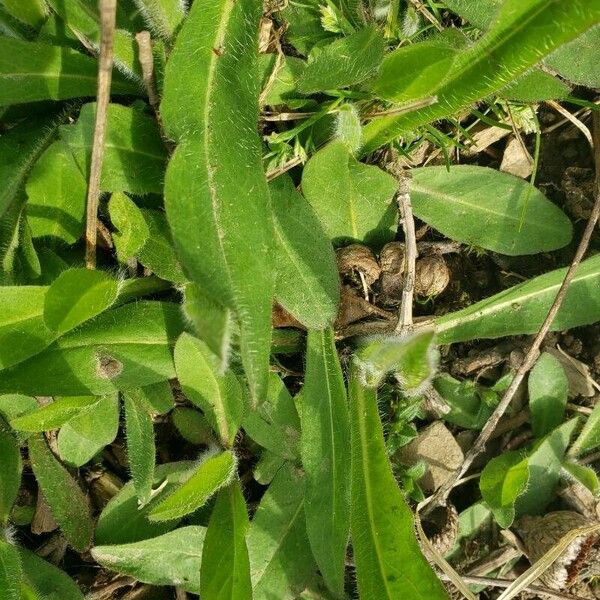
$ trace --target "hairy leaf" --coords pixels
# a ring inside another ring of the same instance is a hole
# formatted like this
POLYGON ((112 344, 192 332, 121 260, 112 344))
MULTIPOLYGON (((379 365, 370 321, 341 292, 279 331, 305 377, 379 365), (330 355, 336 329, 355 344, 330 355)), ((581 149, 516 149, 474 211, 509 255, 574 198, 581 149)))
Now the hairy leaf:
POLYGON ((23 2, 20 0, 2 0, 2 3, 6 9, 11 15, 35 29, 39 28, 44 21, 47 15, 47 11, 44 0, 28 0, 27 2, 23 2))
POLYGON ((168 42, 173 38, 181 23, 185 14, 185 4, 180 0, 135 0, 135 3, 151 30, 168 42))
POLYGON ((581 431, 569 450, 568 454, 572 457, 576 457, 595 449, 600 446, 600 403, 596 405, 587 419, 581 431))
POLYGON ((498 92, 502 96, 514 101, 529 103, 552 99, 562 99, 567 97, 570 93, 570 87, 557 78, 537 68, 526 73, 498 92))
POLYGON ((67 422, 78 414, 83 410, 89 407, 97 402, 97 398, 93 396, 77 396, 73 397, 67 397, 57 398, 49 404, 36 408, 21 415, 15 418, 10 421, 11 427, 18 430, 28 432, 42 432, 60 428, 67 422))
POLYGON ((18 549, 0 537, 0 590, 2 593, 3 600, 22 600, 21 592, 22 572, 21 564, 18 549))
POLYGON ((5 526, 8 520, 19 490, 21 479, 22 467, 22 463, 19 446, 15 437, 12 433, 0 429, 0 464, 2 464, 2 469, 0 469, 0 526, 5 526))
POLYGON ((203 413, 193 408, 185 406, 177 406, 170 415, 174 425, 181 436, 190 443, 197 445, 204 445, 209 446, 214 440, 213 431, 203 413))
POLYGON ((135 401, 143 403, 151 413, 156 414, 163 415, 169 412, 176 405, 170 383, 167 381, 162 381, 155 384, 133 389, 128 389, 126 394, 135 399, 135 401))
POLYGON ((112 223, 118 231, 113 232, 112 236, 118 258, 122 262, 126 262, 130 259, 137 256, 149 237, 149 228, 141 210, 137 206, 128 196, 120 192, 116 192, 111 197, 109 204, 109 212, 112 223))

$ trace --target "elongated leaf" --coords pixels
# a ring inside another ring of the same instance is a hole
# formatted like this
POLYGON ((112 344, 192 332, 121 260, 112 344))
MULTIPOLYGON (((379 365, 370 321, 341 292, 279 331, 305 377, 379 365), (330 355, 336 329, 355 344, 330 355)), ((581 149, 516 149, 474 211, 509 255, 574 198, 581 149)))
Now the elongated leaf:
POLYGON ((286 462, 279 470, 263 497, 251 523, 247 540, 254 600, 270 600, 275 597, 279 600, 294 600, 305 588, 315 569, 306 532, 304 505, 303 481, 301 474, 286 462))
POLYGON ((76 482, 55 457, 41 434, 36 434, 28 439, 29 455, 34 474, 55 519, 68 542, 77 550, 81 552, 85 551, 91 544, 93 532, 93 526, 88 499, 76 482))
POLYGON ((168 42, 173 38, 181 23, 185 14, 185 5, 179 0, 135 0, 135 4, 139 9, 152 31, 160 36, 168 42))
POLYGON ((22 600, 21 593, 22 570, 18 549, 3 539, 0 539, 0 590, 2 593, 2 598, 6 600, 22 600))
POLYGON ((17 417, 23 414, 34 410, 38 407, 38 403, 36 399, 32 397, 18 394, 7 394, 5 395, 0 395, 0 414, 6 421, 10 422, 17 417))
POLYGON ((316 153, 308 162, 303 172, 301 189, 317 214, 328 236, 336 243, 351 241, 363 241, 367 244, 381 246, 394 238, 397 218, 397 210, 392 200, 397 188, 397 183, 393 177, 376 167, 360 163, 354 159, 343 142, 334 141, 316 153))
POLYGON ((486 465, 481 474, 479 484, 482 497, 491 509, 495 519, 501 527, 505 528, 511 525, 515 517, 515 503, 518 497, 525 491, 529 478, 528 456, 522 451, 513 451, 504 453, 491 459, 486 465))
POLYGON ((28 432, 42 432, 60 428, 67 422, 82 411, 97 402, 97 398, 93 396, 77 396, 71 397, 56 398, 54 402, 27 412, 10 421, 11 426, 15 429, 28 432))
POLYGON ((125 393, 124 398, 128 461, 136 493, 143 506, 150 500, 156 459, 156 453, 153 422, 146 406, 135 397, 125 393))
POLYGON ((205 445, 209 446, 214 440, 213 431, 205 417, 201 412, 193 408, 184 406, 177 406, 170 415, 174 425, 181 436, 186 440, 195 445, 205 445))
POLYGON ((447 0, 445 3, 451 10, 462 17, 473 25, 483 30, 488 28, 495 18, 502 3, 502 0, 479 0, 477 3, 470 0, 447 0))
POLYGON ((109 204, 110 217, 113 224, 118 230, 113 233, 113 239, 118 257, 121 262, 126 262, 130 259, 136 256, 143 247, 149 236, 149 229, 141 211, 133 201, 126 194, 117 192, 112 195, 109 204))
POLYGON ((600 5, 597 1, 577 0, 567 3, 556 3, 543 0, 506 0, 502 4, 497 17, 489 31, 468 49, 460 53, 446 76, 439 80, 439 89, 432 89, 439 101, 432 106, 399 116, 389 116, 373 119, 363 130, 364 143, 361 152, 366 155, 385 143, 420 126, 461 111, 480 99, 492 94, 526 71, 558 47, 582 34, 600 21, 600 5))
POLYGON ((39 557, 34 553, 26 549, 21 547, 19 553, 21 560, 24 577, 26 581, 35 592, 35 596, 31 596, 37 600, 55 600, 59 598, 62 600, 84 600, 84 596, 76 584, 64 571, 39 557))
POLYGON ((536 189, 531 189, 527 182, 517 177, 488 168, 464 165, 452 167, 449 172, 443 167, 426 167, 412 170, 411 198, 415 215, 450 238, 509 255, 531 254, 556 249, 569 243, 572 233, 572 226, 567 216, 536 189))
POLYGON ((297 80, 304 70, 306 65, 305 60, 290 56, 281 56, 279 57, 275 54, 260 54, 258 58, 258 66, 262 89, 261 96, 261 104, 268 105, 273 105, 286 104, 288 99, 298 97, 298 93, 296 92, 297 80), (275 69, 277 69, 273 80, 272 78, 275 69))
POLYGON ((244 498, 239 483, 235 482, 219 493, 209 523, 203 548, 201 570, 201 597, 205 600, 241 600, 252 599, 252 589, 248 553, 245 539, 249 524, 244 498))
POLYGON ((44 0, 30 0, 27 2, 22 2, 19 0, 2 0, 2 3, 8 12, 16 18, 34 28, 39 28, 47 16, 47 12, 44 0))
POLYGON ((220 454, 206 458, 198 467, 194 473, 178 488, 164 499, 147 515, 151 521, 166 521, 180 518, 203 506, 206 501, 221 488, 229 483, 234 475, 236 467, 236 460, 234 454, 230 451, 226 451, 220 454))
POLYGON ((270 373, 267 399, 257 408, 246 413, 243 422, 244 431, 251 439, 280 457, 291 460, 298 458, 299 452, 298 446, 300 435, 300 421, 291 395, 278 375, 274 373, 270 373))
POLYGON ((338 312, 340 283, 333 249, 316 215, 304 198, 297 192, 293 183, 289 176, 285 175, 274 179, 269 185, 273 206, 276 242, 276 250, 277 278, 275 296, 279 303, 305 326, 316 329, 322 329, 333 323, 338 312))
POLYGON ((548 433, 563 422, 567 402, 568 388, 568 380, 562 365, 552 354, 545 352, 539 358, 529 375, 528 382, 529 400, 532 428, 535 436, 540 437, 548 433))
MULTIPOLYGON (((108 108, 106 138, 104 149, 102 175, 100 185, 102 191, 110 192, 125 191, 141 194, 162 192, 167 156, 156 120, 137 109, 111 103, 108 108)), ((76 124, 61 127, 61 138, 70 148, 82 173, 89 174, 93 140, 96 104, 90 102, 82 107, 76 124)))
POLYGON ((360 83, 376 70, 382 60, 385 45, 383 37, 376 27, 370 26, 361 29, 347 37, 335 41, 327 46, 307 65, 298 81, 298 90, 302 93, 312 93, 320 91, 338 89, 360 83))
POLYGON ((12 433, 0 429, 0 464, 2 464, 2 469, 0 469, 0 525, 6 525, 19 490, 21 479, 22 463, 19 446, 15 437, 12 433))
POLYGON ((183 391, 190 400, 203 410, 224 445, 231 446, 240 425, 244 409, 243 391, 235 374, 230 369, 223 374, 218 373, 218 361, 203 342, 188 334, 183 334, 177 342, 175 349, 175 363, 178 377, 183 391))
MULTIPOLYGON (((562 466, 567 475, 567 479, 574 478, 577 482, 586 487, 590 490, 594 496, 597 496, 600 491, 600 482, 596 473, 593 468, 573 462, 565 460, 562 466)), ((564 472, 562 474, 564 477, 564 472)))
POLYGON ((119 403, 117 394, 111 394, 100 398, 92 405, 84 409, 66 423, 61 429, 58 436, 58 448, 61 459, 66 462, 77 467, 84 465, 106 446, 114 441, 117 434, 119 422, 119 403))
POLYGON ((301 422, 301 457, 306 476, 305 483, 306 514, 307 532, 315 559, 328 586, 338 596, 343 595, 346 551, 349 536, 350 520, 350 423, 344 382, 335 344, 333 329, 321 331, 308 331, 305 380, 298 406, 301 422))
MULTIPOLYGON (((96 60, 71 49, 34 42, 27 42, 7 37, 0 37, 0 105, 8 105, 43 100, 57 100, 96 95, 97 64, 96 60)), ((116 94, 137 94, 139 89, 116 71, 113 75, 111 90, 116 94)))
POLYGON ((600 446, 600 404, 596 404, 592 412, 588 417, 581 431, 569 450, 569 456, 574 457, 584 454, 600 446))
POLYGON ((179 524, 177 520, 162 522, 150 522, 147 517, 150 511, 170 493, 189 478, 190 472, 195 466, 191 460, 171 463, 166 463, 156 467, 152 484, 157 491, 148 504, 140 508, 133 480, 127 482, 109 502, 101 513, 96 526, 95 541, 98 545, 131 543, 161 535, 175 528, 179 524))
POLYGON ((63 334, 108 309, 116 300, 118 292, 118 282, 108 274, 101 271, 80 268, 65 271, 53 282, 46 294, 44 306, 44 319, 47 327, 58 334, 63 334))
POLYGON ((357 367, 352 365, 349 383, 349 398, 351 410, 352 436, 352 506, 351 530, 360 597, 395 600, 399 598, 424 599, 448 599, 447 593, 421 552, 415 536, 412 513, 395 481, 387 455, 381 423, 378 416, 376 390, 362 387, 357 367))
POLYGON ((68 146, 61 140, 50 146, 34 166, 28 179, 26 189, 28 197, 27 210, 28 221, 34 238, 49 236, 60 239, 69 244, 76 242, 83 232, 87 186, 87 181, 68 146))
POLYGON ((0 136, 0 179, 3 183, 0 189, 0 216, 2 216, 13 203, 19 200, 23 185, 32 167, 55 135, 58 123, 54 117, 48 118, 40 118, 30 117, 0 136))
MULTIPOLYGON (((172 356, 172 345, 183 328, 178 305, 166 302, 141 301, 135 304, 129 304, 106 312, 61 338, 49 348, 14 367, 0 371, 0 391, 4 393, 29 393, 33 395, 106 395, 118 390, 150 385, 176 376, 172 356)), ((24 291, 32 288, 17 288, 24 291)))
POLYGON ((450 411, 442 416, 444 420, 464 428, 475 429, 481 429, 488 419, 492 411, 492 407, 483 399, 476 384, 469 380, 460 381, 447 374, 442 374, 434 379, 433 385, 450 407, 450 411))
POLYGON ((153 585, 164 585, 177 586, 192 593, 200 594, 200 570, 202 550, 206 529, 198 526, 187 526, 154 538, 129 544, 97 546, 92 549, 92 556, 100 564, 106 568, 153 585))
POLYGON ((165 204, 176 247, 183 265, 190 278, 215 300, 235 310, 240 321, 242 359, 254 402, 258 404, 266 391, 271 333, 271 308, 275 275, 270 264, 270 248, 273 235, 268 190, 262 164, 260 143, 257 132, 258 100, 258 81, 255 72, 257 30, 261 12, 260 3, 254 1, 234 2, 220 0, 209 5, 195 3, 179 34, 166 69, 162 113, 167 133, 180 142, 169 164, 165 185, 165 204))
POLYGON ((499 95, 514 101, 525 102, 527 103, 553 99, 562 99, 567 97, 570 92, 570 87, 557 78, 537 68, 526 73, 504 88, 499 91, 499 95))
POLYGON ((175 402, 169 381, 162 381, 155 384, 138 388, 127 390, 127 394, 135 399, 135 401, 143 403, 151 413, 162 415, 167 413, 175 406, 175 402))
MULTIPOLYGON (((511 335, 533 333, 538 331, 554 299, 564 277, 566 270, 560 269, 545 274, 511 288, 474 304, 467 308, 436 319, 435 323, 438 342, 445 344, 479 338, 493 338, 511 335)), ((552 324, 552 330, 561 330, 600 321, 600 254, 581 263, 558 313, 552 324)))

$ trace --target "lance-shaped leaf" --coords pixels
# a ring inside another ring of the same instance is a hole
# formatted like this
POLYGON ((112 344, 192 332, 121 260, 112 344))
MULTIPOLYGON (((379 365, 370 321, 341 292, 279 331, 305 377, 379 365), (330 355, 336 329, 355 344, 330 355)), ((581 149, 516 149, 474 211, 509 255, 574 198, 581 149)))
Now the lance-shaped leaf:
POLYGON ((124 395, 125 421, 128 461, 136 493, 143 506, 150 500, 156 459, 156 453, 153 422, 148 409, 135 395, 129 395, 126 391, 124 395))
POLYGON ((187 526, 154 538, 128 544, 99 546, 94 547, 91 552, 94 559, 105 568, 134 578, 139 581, 159 586, 176 586, 195 594, 200 594, 200 570, 202 550, 206 529, 198 526, 187 526))
POLYGON ((178 340, 175 349, 175 362, 177 374, 183 391, 190 400, 204 411, 223 444, 227 446, 231 446, 240 425, 244 409, 244 398, 242 388, 234 372, 229 370, 220 375, 218 361, 205 344, 185 332, 178 340))
POLYGON ((77 550, 82 552, 89 548, 92 540, 93 527, 88 498, 81 490, 77 483, 55 457, 41 434, 37 434, 29 438, 28 442, 29 456, 34 474, 55 519, 68 542, 77 550))
POLYGON ((73 397, 67 397, 57 398, 49 404, 38 407, 15 418, 10 421, 11 427, 20 431, 31 432, 42 432, 60 428, 67 422, 83 410, 97 402, 97 398, 93 396, 75 396, 73 397))
POLYGON ((2 4, 7 11, 13 16, 23 22, 36 29, 40 27, 44 21, 47 15, 47 9, 44 0, 30 0, 27 2, 22 2, 19 0, 3 0, 2 4))
POLYGON ((584 454, 600 446, 600 403, 596 405, 588 417, 581 431, 569 450, 568 455, 574 457, 584 454))
POLYGON ((0 588, 4 600, 22 600, 21 591, 21 587, 23 574, 18 549, 4 539, 0 539, 0 588))
POLYGON ((600 66, 597 57, 597 50, 600 43, 600 27, 595 27, 552 53, 545 61, 545 65, 556 71, 563 77, 569 81, 576 84, 594 88, 600 86, 600 66))
MULTIPOLYGON (((58 100, 96 95, 97 60, 68 48, 49 45, 36 42, 28 42, 9 37, 0 37, 0 105, 16 104, 44 100, 58 100)), ((139 88, 117 72, 113 74, 111 89, 114 94, 138 94, 139 88)))
MULTIPOLYGON (((170 302, 141 301, 113 309, 102 314, 62 337, 50 347, 39 354, 13 367, 0 371, 0 392, 36 395, 105 395, 120 390, 144 386, 174 378, 175 372, 172 355, 172 346, 184 327, 178 306, 170 302)), ((15 288, 23 291, 33 288, 15 288)))
POLYGON ((173 38, 181 23, 185 15, 185 4, 179 0, 134 0, 136 5, 150 28, 154 33, 160 35, 164 40, 168 42, 173 38))
POLYGON ((251 523, 247 541, 254 600, 294 600, 305 588, 315 571, 315 567, 306 533, 304 493, 302 476, 291 464, 285 463, 278 471, 263 497, 251 523))
POLYGON ((167 170, 165 186, 165 203, 168 219, 182 264, 190 278, 217 301, 235 310, 240 321, 242 358, 253 401, 258 404, 266 392, 271 334, 271 311, 275 273, 270 260, 270 247, 273 236, 269 194, 262 164, 262 152, 257 130, 258 106, 258 79, 255 72, 257 33, 261 10, 260 2, 219 0, 208 4, 194 3, 177 39, 166 68, 163 100, 161 108, 167 134, 180 141, 167 170))
POLYGON ((501 89, 511 80, 524 73, 552 51, 590 29, 600 21, 600 2, 585 0, 576 0, 566 3, 556 3, 545 0, 506 0, 500 7, 498 15, 489 31, 470 47, 459 54, 446 75, 439 79, 439 86, 429 91, 437 96, 437 104, 398 116, 387 116, 374 119, 363 130, 364 143, 361 152, 365 155, 406 132, 413 131, 418 127, 458 112, 501 89))
POLYGON ((205 600, 252 600, 252 590, 246 536, 249 524, 244 497, 239 483, 236 481, 219 493, 211 515, 203 547, 201 570, 201 597, 205 600))
POLYGON ((508 255, 532 254, 557 249, 569 243, 572 233, 572 224, 564 212, 523 179, 488 168, 466 165, 452 167, 448 172, 445 167, 425 167, 412 170, 411 197, 414 214, 447 237, 508 255))
POLYGON ((235 473, 236 467, 236 457, 230 450, 219 454, 205 458, 198 467, 184 483, 160 502, 149 514, 148 518, 152 521, 166 521, 180 518, 194 511, 204 505, 207 500, 220 489, 230 482, 235 473))
POLYGON ((343 595, 346 548, 348 543, 350 524, 350 424, 345 387, 332 329, 308 332, 305 380, 298 402, 298 408, 301 420, 301 456, 305 474, 305 488, 307 532, 315 559, 329 588, 338 596, 343 595))
POLYGON ((155 384, 134 389, 128 389, 126 393, 137 401, 145 405, 151 414, 164 415, 174 408, 175 402, 171 386, 168 381, 162 381, 155 384))
POLYGON ((7 431, 0 429, 0 464, 2 464, 2 469, 0 469, 0 525, 5 526, 8 520, 20 486, 22 467, 22 462, 18 443, 14 435, 7 431))
POLYGON ((133 200, 123 193, 117 192, 112 195, 108 205, 111 221, 118 231, 113 232, 112 237, 119 260, 125 263, 130 259, 137 256, 149 237, 149 229, 141 211, 137 206, 133 200))
POLYGON ((360 597, 395 600, 399 598, 447 600, 448 595, 426 559, 421 553, 415 533, 412 513, 396 483, 388 458, 378 412, 376 389, 363 387, 357 366, 352 365, 349 381, 349 398, 351 410, 352 436, 352 506, 351 531, 360 597))
MULTIPOLYGON (((538 331, 557 293, 564 278, 566 269, 560 269, 542 275, 506 290, 459 311, 445 315, 436 319, 435 324, 438 342, 444 344, 480 338, 493 338, 511 335, 534 333, 538 331)), ((575 276, 558 313, 552 324, 552 330, 561 330, 592 323, 600 320, 600 254, 582 262, 576 272, 575 276)))
POLYGON ((594 496, 597 496, 600 491, 600 483, 598 476, 593 468, 566 460, 561 464, 564 471, 560 474, 567 479, 574 478, 577 482, 586 487, 590 490, 594 496))
POLYGON ((326 233, 334 243, 353 241, 363 241, 370 245, 381 246, 394 238, 397 218, 397 209, 392 200, 397 188, 397 183, 394 178, 377 167, 360 163, 351 154, 344 143, 340 141, 333 141, 312 156, 302 174, 302 189, 305 196, 317 214, 326 233))
POLYGON ((275 297, 281 305, 305 326, 316 329, 323 329, 332 323, 337 315, 340 293, 339 277, 333 249, 316 214, 311 207, 296 189, 290 177, 284 174, 272 181, 269 185, 273 208, 276 246, 275 263, 277 267, 277 277, 275 297))

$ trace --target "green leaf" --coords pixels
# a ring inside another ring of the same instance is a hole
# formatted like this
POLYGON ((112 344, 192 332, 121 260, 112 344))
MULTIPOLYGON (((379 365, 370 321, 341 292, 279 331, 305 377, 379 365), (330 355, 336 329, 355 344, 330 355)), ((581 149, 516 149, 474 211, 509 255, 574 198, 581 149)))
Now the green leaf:
POLYGON ((126 390, 128 395, 136 400, 134 401, 143 403, 152 414, 164 415, 174 408, 175 402, 169 381, 162 381, 157 383, 139 388, 131 389, 126 390))
MULTIPOLYGON (((549 272, 478 302, 464 309, 436 318, 435 325, 438 343, 446 344, 480 338, 493 338, 511 335, 534 333, 538 331, 553 301, 564 278, 566 268, 549 272)), ((551 328, 553 330, 563 330, 600 321, 600 300, 597 291, 600 281, 600 254, 581 263, 551 328)))
POLYGON ((191 322, 197 336, 202 339, 219 360, 220 364, 219 370, 223 371, 227 368, 234 325, 231 310, 226 308, 205 294, 196 284, 191 283, 186 286, 184 294, 183 311, 186 317, 191 322))
POLYGON ((18 549, 0 537, 0 588, 3 600, 22 600, 21 593, 22 569, 18 549))
POLYGON ((478 0, 476 3, 471 0, 445 0, 445 4, 454 12, 475 26, 482 30, 487 29, 494 19, 503 1, 504 0, 478 0))
POLYGON ((327 90, 334 90, 354 85, 363 81, 377 69, 383 59, 383 55, 385 44, 383 37, 377 28, 373 26, 368 26, 344 38, 337 40, 326 46, 307 65, 298 81, 297 89, 302 93, 307 94, 327 90))
POLYGON ((156 453, 153 422, 146 406, 134 396, 124 392, 125 422, 127 445, 128 462, 137 496, 143 506, 150 501, 156 457, 156 453))
POLYGON ((68 244, 72 244, 78 240, 83 233, 87 190, 87 181, 68 146, 60 139, 48 148, 34 166, 26 184, 26 190, 28 198, 27 215, 33 238, 49 236, 63 240, 68 244))
POLYGON ((338 596, 343 596, 346 552, 349 537, 350 521, 350 472, 348 468, 350 461, 350 422, 343 376, 335 344, 335 337, 332 328, 322 331, 308 330, 305 379, 298 405, 301 422, 301 456, 305 474, 306 524, 310 544, 318 566, 329 588, 338 596))
POLYGON ((363 130, 364 142, 362 154, 367 155, 380 146, 423 125, 462 111, 481 99, 494 94, 509 82, 524 73, 559 46, 574 39, 600 21, 600 4, 595 0, 574 0, 568 3, 557 3, 544 0, 504 0, 492 28, 476 42, 459 54, 444 78, 439 80, 439 87, 434 90, 439 102, 431 106, 397 116, 387 116, 373 119, 363 130))
POLYGON ((3 417, 6 421, 10 422, 17 417, 23 414, 34 410, 38 407, 38 403, 36 399, 32 397, 18 394, 8 394, 4 395, 0 395, 0 416, 3 417))
POLYGON ((287 100, 298 96, 296 91, 297 81, 304 70, 306 65, 305 61, 299 58, 281 55, 261 53, 258 58, 258 66, 261 83, 261 104, 271 106, 286 104, 287 100))
POLYGON ((313 155, 304 169, 302 177, 302 189, 305 196, 317 214, 327 234, 335 244, 351 241, 362 241, 369 245, 381 246, 394 239, 397 220, 397 209, 392 200, 398 186, 395 179, 375 166, 365 165, 354 159, 343 142, 335 140, 313 155))
POLYGON ((290 176, 282 175, 269 184, 273 208, 276 249, 277 278, 275 296, 281 305, 305 326, 316 329, 322 329, 333 323, 337 314, 340 295, 340 282, 333 248, 312 208, 296 190, 290 176))
POLYGON ((0 287, 0 368, 10 367, 40 352, 52 342, 54 336, 46 326, 43 317, 45 297, 48 288, 40 286, 17 286, 13 287, 0 287), (19 340, 18 344, 13 343, 15 339, 19 340))
POLYGON ((252 599, 252 589, 248 553, 245 539, 249 524, 244 498, 238 481, 220 491, 213 509, 206 534, 202 555, 200 589, 200 594, 203 600, 241 600, 252 599))
POLYGON ((35 29, 40 27, 46 18, 47 14, 47 8, 44 0, 29 0, 25 3, 20 0, 2 0, 2 4, 11 15, 35 29))
POLYGON ((463 428, 474 429, 481 429, 490 416, 492 409, 482 398, 478 391, 476 384, 469 380, 460 381, 447 374, 442 374, 434 379, 433 384, 437 392, 439 392, 449 406, 451 411, 441 417, 446 421, 463 428))
POLYGON ((0 136, 0 179, 2 183, 0 190, 0 217, 4 217, 5 212, 16 202, 20 202, 23 185, 32 167, 54 137, 57 128, 58 122, 54 116, 45 118, 28 116, 28 118, 0 136))
POLYGON ((600 446, 600 403, 596 405, 587 419, 582 429, 577 438, 570 448, 568 453, 570 457, 576 457, 591 451, 600 446))
POLYGON ((71 330, 108 309, 116 300, 118 292, 118 282, 106 272, 81 268, 66 270, 53 282, 46 294, 44 306, 44 320, 48 328, 60 335, 71 330))
POLYGON ((117 434, 119 422, 119 403, 117 394, 111 394, 100 398, 92 405, 83 409, 62 427, 58 436, 58 450, 62 460, 77 467, 84 465, 106 446, 114 441, 117 434))
POLYGON ((161 586, 165 585, 176 586, 195 594, 200 594, 200 570, 202 549, 206 531, 205 527, 187 526, 154 538, 127 544, 99 546, 94 547, 91 552, 94 559, 105 568, 132 577, 137 580, 148 584, 161 586))
POLYGON ((565 99, 570 93, 570 88, 565 83, 540 69, 536 68, 526 73, 498 92, 501 95, 509 100, 528 103, 536 102, 553 99, 565 99))
POLYGON ((168 42, 173 38, 179 27, 185 15, 185 4, 178 0, 134 0, 136 5, 150 28, 153 32, 161 37, 168 42))
POLYGON ((167 133, 180 142, 169 164, 165 184, 165 205, 175 244, 183 266, 190 279, 215 300, 235 310, 240 321, 242 359, 253 400, 258 403, 266 391, 271 334, 271 312, 274 278, 270 257, 272 226, 269 195, 262 164, 261 145, 257 130, 259 83, 255 71, 256 41, 261 9, 260 3, 220 1, 208 4, 194 3, 179 35, 167 64, 161 110, 167 133))
POLYGON ((430 330, 407 336, 372 337, 367 339, 357 352, 355 362, 363 385, 370 387, 377 387, 381 382, 387 373, 393 372, 405 394, 418 395, 422 389, 432 378, 436 369, 438 356, 435 350, 434 339, 434 332, 430 330))
POLYGON ((529 472, 527 456, 523 451, 513 451, 504 453, 491 459, 486 465, 481 473, 479 485, 483 499, 490 507, 497 522, 501 527, 506 528, 511 525, 515 517, 515 501, 527 488, 529 477, 529 472))
POLYGON ((280 469, 286 464, 286 460, 278 455, 268 450, 263 450, 253 470, 254 479, 260 484, 266 486, 270 485, 273 480, 280 469))
POLYGON ((242 388, 234 372, 230 370, 220 373, 217 359, 203 342, 185 333, 178 339, 175 349, 175 362, 177 375, 184 393, 193 403, 203 410, 224 446, 231 446, 240 425, 244 410, 244 400, 242 388))
POLYGON ((148 518, 152 521, 167 521, 180 518, 194 511, 204 505, 207 500, 220 489, 230 482, 235 473, 236 467, 236 457, 231 451, 225 451, 219 454, 207 457, 183 484, 165 498, 149 513, 148 518))
MULTIPOLYGON (((141 110, 116 104, 108 104, 106 139, 104 148, 102 174, 100 185, 101 190, 107 192, 127 191, 135 194, 162 193, 167 154, 155 119, 145 114, 141 110)), ((94 132, 96 103, 89 103, 82 106, 76 125, 61 126, 61 138, 70 148, 82 173, 89 174, 94 132)))
POLYGON ((66 539, 73 548, 80 552, 87 550, 91 544, 94 526, 91 516, 88 498, 81 490, 78 484, 56 458, 40 433, 30 437, 28 441, 29 456, 34 474, 54 517, 66 539))
POLYGON ((189 478, 191 469, 195 466, 191 460, 158 465, 155 470, 152 485, 156 491, 150 502, 140 508, 133 480, 127 482, 108 503, 102 512, 97 523, 95 535, 95 541, 98 545, 131 543, 161 535, 177 527, 178 521, 156 522, 149 521, 147 517, 151 510, 170 493, 189 478))
MULTIPOLYGON (((183 328, 179 307, 169 302, 142 301, 110 310, 62 337, 50 347, 39 354, 11 368, 0 371, 0 393, 23 393, 33 395, 106 395, 118 390, 149 385, 173 378, 175 374, 171 347, 183 328)), ((17 289, 24 291, 33 289, 24 287, 17 289)))
POLYGON ((449 172, 443 166, 412 169, 411 199, 415 215, 448 237, 460 241, 508 255, 532 254, 560 248, 569 243, 572 235, 572 226, 567 216, 538 190, 530 187, 529 183, 517 177, 488 168, 465 165, 452 167, 449 172))
POLYGON ((270 373, 267 399, 255 409, 248 411, 245 415, 242 425, 246 434, 253 440, 264 448, 285 459, 294 460, 298 458, 299 452, 298 445, 300 437, 300 422, 293 399, 279 376, 275 373, 270 373))
POLYGON ((561 424, 564 418, 568 393, 568 379, 560 362, 550 353, 544 352, 539 358, 530 373, 528 378, 529 406, 531 414, 531 422, 534 435, 538 437, 545 435, 561 424))
POLYGON ((84 410, 97 402, 97 398, 92 396, 59 397, 49 404, 38 407, 19 416, 10 421, 10 425, 15 429, 28 432, 42 432, 57 429, 61 427, 72 418, 84 410))
POLYGON ((286 463, 278 471, 263 497, 251 523, 247 540, 254 600, 294 600, 305 588, 315 569, 314 562, 307 537, 304 510, 303 476, 290 464, 286 463))
POLYGON ((118 259, 122 262, 126 263, 129 259, 136 257, 147 241, 150 233, 148 226, 142 212, 133 201, 126 194, 117 192, 112 195, 108 205, 111 221, 118 231, 113 232, 112 236, 118 259))
POLYGON ((35 600, 76 600, 84 600, 84 596, 76 584, 64 571, 43 559, 27 549, 20 547, 19 554, 21 559, 24 578, 35 592, 35 600))
POLYGON ((376 389, 362 387, 359 370, 353 364, 349 378, 349 401, 351 410, 352 480, 352 506, 351 525, 354 555, 360 597, 395 600, 399 598, 424 599, 447 599, 448 595, 420 550, 415 534, 412 512, 396 482, 387 456, 381 423, 378 414, 376 389))
POLYGON ((598 59, 598 48, 600 44, 600 27, 595 27, 557 50, 548 56, 545 61, 545 65, 558 72, 562 77, 575 84, 593 88, 600 87, 600 65, 598 59))
MULTIPOLYGON (((97 60, 68 48, 55 46, 35 42, 28 42, 7 37, 0 37, 0 105, 18 104, 42 100, 59 100, 96 95, 97 60)), ((113 72, 111 91, 115 94, 138 94, 138 88, 117 72, 113 72)))
POLYGON ((209 446, 214 440, 212 429, 205 417, 201 412, 193 408, 185 406, 178 406, 172 412, 171 417, 174 425, 181 436, 190 443, 197 445, 204 445, 209 446))
POLYGON ((543 514, 546 508, 554 498, 556 489, 559 482, 563 460, 571 438, 578 424, 578 418, 576 417, 564 423, 549 434, 530 452, 528 457, 529 477, 527 488, 516 500, 516 511, 518 516, 529 514, 543 514))
POLYGON ((16 500, 20 485, 22 469, 23 468, 19 446, 15 437, 12 433, 0 429, 0 464, 2 464, 2 469, 0 469, 0 526, 5 526, 10 515, 13 505, 16 500))
POLYGON ((566 480, 574 480, 588 488, 593 495, 597 497, 600 491, 600 483, 597 474, 592 468, 569 461, 564 461, 562 465, 564 471, 560 474, 564 476, 566 475, 566 480))

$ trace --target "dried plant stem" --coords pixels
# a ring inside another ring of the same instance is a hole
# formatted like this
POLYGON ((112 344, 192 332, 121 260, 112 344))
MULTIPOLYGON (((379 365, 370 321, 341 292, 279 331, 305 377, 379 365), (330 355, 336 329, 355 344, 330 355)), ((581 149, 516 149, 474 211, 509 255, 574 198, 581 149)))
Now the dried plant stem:
POLYGON ((94 269, 96 265, 96 251, 98 216, 98 207, 100 192, 100 186, 106 129, 108 103, 109 105, 113 60, 113 42, 116 14, 116 0, 100 0, 101 26, 101 39, 98 77, 96 114, 87 197, 86 230, 86 268, 94 269))
POLYGON ((556 102, 551 100, 547 100, 546 103, 560 114, 567 120, 571 122, 576 128, 580 130, 588 142, 591 148, 594 149, 594 141, 591 134, 589 130, 575 115, 571 113, 556 102))
POLYGON ((139 62, 142 69, 142 74, 144 85, 148 94, 149 102, 154 111, 158 116, 158 109, 160 101, 156 88, 154 77, 154 59, 152 49, 151 34, 147 31, 142 31, 136 34, 136 41, 138 45, 139 53, 139 62))
POLYGON ((528 372, 537 360, 540 348, 559 310, 580 263, 588 248, 590 240, 600 215, 600 116, 594 112, 594 155, 596 171, 595 192, 595 201, 585 229, 575 254, 562 283, 542 325, 531 346, 522 364, 517 371, 509 387, 498 405, 486 423, 477 439, 466 455, 462 464, 427 501, 427 507, 424 511, 425 515, 439 504, 444 504, 450 492, 458 481, 467 471, 476 457, 482 452, 497 426, 500 419, 512 401, 517 390, 528 372))

